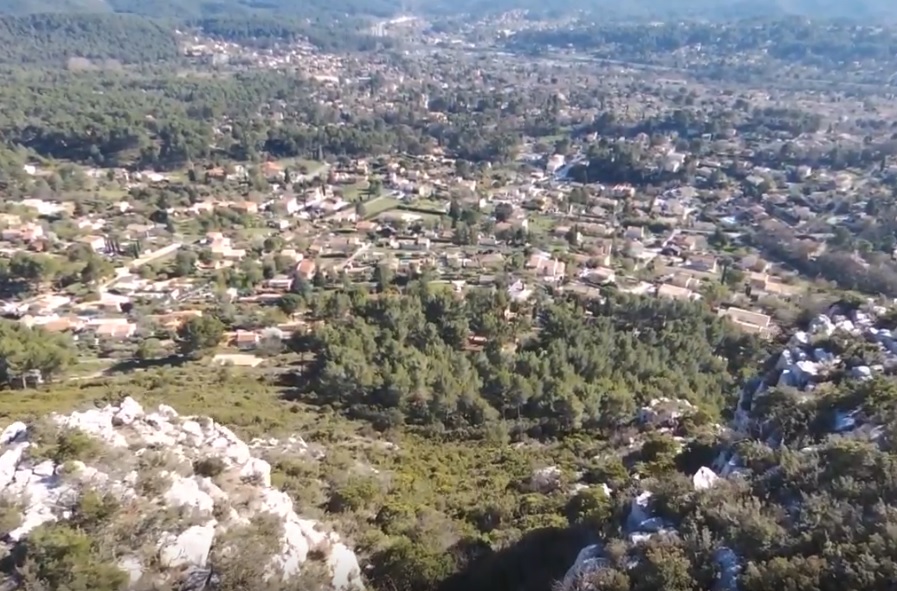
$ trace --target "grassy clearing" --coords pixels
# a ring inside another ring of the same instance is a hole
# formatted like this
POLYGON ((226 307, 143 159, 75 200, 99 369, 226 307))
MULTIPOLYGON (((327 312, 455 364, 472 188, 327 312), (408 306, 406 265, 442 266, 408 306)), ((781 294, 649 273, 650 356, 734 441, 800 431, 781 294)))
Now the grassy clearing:
POLYGON ((400 203, 397 199, 386 196, 380 196, 364 203, 366 218, 373 218, 380 214, 396 208, 400 203))
POLYGON ((439 200, 422 198, 414 201, 410 204, 412 207, 422 209, 429 210, 439 215, 446 214, 446 202, 439 200))
POLYGON ((302 168, 312 172, 321 167, 324 163, 320 161, 298 158, 288 158, 277 161, 279 165, 292 171, 299 172, 302 168))

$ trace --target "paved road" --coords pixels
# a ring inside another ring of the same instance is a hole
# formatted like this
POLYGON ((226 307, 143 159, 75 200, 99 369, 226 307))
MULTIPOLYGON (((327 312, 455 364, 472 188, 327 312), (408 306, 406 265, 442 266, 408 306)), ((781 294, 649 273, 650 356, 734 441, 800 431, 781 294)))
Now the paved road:
MULTIPOLYGON (((181 242, 175 242, 170 245, 157 249, 138 258, 125 265, 115 268, 115 273, 114 277, 98 285, 101 292, 106 290, 116 282, 132 275, 132 270, 151 263, 159 259, 172 255, 182 248, 185 244, 181 242)), ((190 245, 199 240, 189 243, 190 245)))
POLYGON ((371 243, 364 243, 349 257, 345 261, 339 265, 338 269, 340 270, 344 269, 350 265, 357 257, 366 252, 371 248, 371 243))

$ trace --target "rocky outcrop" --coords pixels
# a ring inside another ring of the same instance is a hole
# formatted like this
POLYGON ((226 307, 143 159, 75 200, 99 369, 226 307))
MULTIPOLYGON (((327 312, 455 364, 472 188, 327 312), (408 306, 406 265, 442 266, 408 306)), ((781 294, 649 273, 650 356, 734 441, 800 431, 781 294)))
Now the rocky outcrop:
POLYGON ((288 494, 271 487, 271 465, 252 455, 251 448, 227 428, 205 417, 179 417, 174 409, 163 405, 149 414, 134 400, 128 397, 118 405, 49 417, 59 429, 77 429, 102 442, 101 448, 107 451, 86 462, 70 461, 57 465, 51 460, 34 458, 29 452, 37 447, 26 424, 13 422, 0 433, 0 495, 22 509, 21 522, 15 530, 5 533, 7 542, 14 545, 42 524, 69 518, 71 509, 85 490, 93 490, 150 507, 179 511, 189 517, 179 530, 158 532, 146 545, 155 548, 155 559, 126 554, 118 563, 134 585, 152 564, 162 568, 161 576, 178 577, 187 588, 205 588, 206 582, 216 577, 210 557, 217 544, 228 544, 225 534, 235 528, 248 526, 254 519, 272 515, 283 528, 267 569, 270 577, 290 578, 303 572, 304 565, 313 558, 329 570, 332 587, 338 590, 362 589, 359 565, 354 552, 342 543, 336 533, 324 533, 317 522, 299 517, 288 494))

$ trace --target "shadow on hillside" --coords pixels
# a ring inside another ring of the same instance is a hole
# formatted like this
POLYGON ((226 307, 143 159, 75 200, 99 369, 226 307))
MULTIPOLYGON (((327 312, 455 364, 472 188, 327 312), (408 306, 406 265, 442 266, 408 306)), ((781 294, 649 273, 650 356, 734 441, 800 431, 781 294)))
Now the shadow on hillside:
POLYGON ((155 368, 166 367, 176 368, 186 364, 189 360, 183 356, 177 355, 172 355, 162 358, 145 360, 131 359, 119 361, 108 367, 105 373, 109 375, 120 373, 127 373, 155 368))
POLYGON ((551 591, 555 582, 562 579, 568 569, 574 562, 580 550, 593 541, 585 530, 570 528, 544 528, 528 532, 516 543, 498 551, 491 551, 474 560, 465 568, 442 583, 436 591, 551 591))

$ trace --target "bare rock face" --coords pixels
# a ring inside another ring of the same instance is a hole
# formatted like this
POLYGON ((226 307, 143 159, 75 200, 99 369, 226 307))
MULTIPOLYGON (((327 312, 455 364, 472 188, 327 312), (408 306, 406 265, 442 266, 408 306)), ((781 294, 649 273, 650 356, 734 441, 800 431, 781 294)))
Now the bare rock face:
POLYGON ((22 423, 13 423, 0 432, 0 495, 22 507, 21 525, 6 535, 8 542, 17 543, 42 524, 69 518, 68 510, 87 489, 163 510, 176 510, 190 518, 144 542, 156 552, 154 560, 128 553, 118 561, 134 586, 153 564, 162 569, 160 577, 180 580, 185 572, 197 574, 187 588, 203 588, 196 581, 217 577, 210 561, 216 544, 227 545, 227 532, 249 525, 256 518, 273 516, 282 527, 278 548, 270 558, 269 575, 287 579, 302 573, 311 556, 322 562, 330 573, 332 588, 338 591, 363 590, 357 557, 335 534, 321 531, 317 522, 299 517, 288 494, 271 487, 271 465, 252 455, 252 449, 228 428, 202 417, 180 417, 173 408, 163 405, 153 412, 147 412, 134 400, 128 397, 118 405, 50 417, 59 428, 79 430, 98 440, 114 459, 88 458, 89 463, 74 460, 58 466, 51 460, 34 460, 29 457, 29 427, 22 423))

